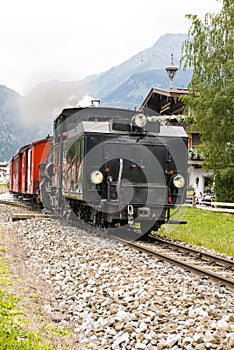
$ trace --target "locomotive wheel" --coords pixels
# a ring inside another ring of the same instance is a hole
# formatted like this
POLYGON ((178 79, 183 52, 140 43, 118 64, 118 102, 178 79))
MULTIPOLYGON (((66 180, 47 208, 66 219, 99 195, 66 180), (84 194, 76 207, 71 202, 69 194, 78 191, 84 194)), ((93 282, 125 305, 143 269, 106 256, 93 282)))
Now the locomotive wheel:
POLYGON ((52 203, 51 197, 49 191, 48 193, 46 183, 45 181, 40 184, 40 191, 43 204, 44 208, 45 208, 46 212, 53 212, 52 203))

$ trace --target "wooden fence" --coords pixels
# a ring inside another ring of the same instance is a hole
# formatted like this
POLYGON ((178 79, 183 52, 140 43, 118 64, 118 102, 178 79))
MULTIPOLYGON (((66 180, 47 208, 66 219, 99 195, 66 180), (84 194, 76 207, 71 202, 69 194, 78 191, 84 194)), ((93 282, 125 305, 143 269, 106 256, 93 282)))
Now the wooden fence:
POLYGON ((230 213, 234 214, 234 203, 218 202, 213 201, 209 202, 202 201, 198 201, 195 196, 188 196, 186 199, 186 205, 202 209, 215 211, 219 212, 230 213))

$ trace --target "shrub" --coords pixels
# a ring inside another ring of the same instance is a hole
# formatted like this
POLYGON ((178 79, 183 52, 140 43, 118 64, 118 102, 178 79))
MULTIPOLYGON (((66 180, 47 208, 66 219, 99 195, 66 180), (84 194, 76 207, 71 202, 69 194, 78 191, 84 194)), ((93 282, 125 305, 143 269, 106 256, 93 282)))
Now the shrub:
POLYGON ((226 202, 234 202, 234 167, 230 167, 228 168, 216 171, 215 178, 215 186, 214 190, 216 195, 216 199, 217 201, 226 202))

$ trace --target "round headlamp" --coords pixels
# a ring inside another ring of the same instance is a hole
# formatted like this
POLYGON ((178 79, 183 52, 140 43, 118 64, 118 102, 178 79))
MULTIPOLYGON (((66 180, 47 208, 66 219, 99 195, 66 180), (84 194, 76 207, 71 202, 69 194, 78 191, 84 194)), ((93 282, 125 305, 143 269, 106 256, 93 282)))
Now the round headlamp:
POLYGON ((184 187, 185 183, 185 180, 183 176, 179 174, 177 175, 173 178, 173 185, 178 188, 180 188, 184 187))
POLYGON ((136 126, 141 128, 145 126, 147 122, 147 119, 145 115, 143 114, 138 114, 133 117, 133 121, 136 126))
POLYGON ((100 184, 103 180, 103 174, 98 170, 97 170, 91 173, 91 182, 97 185, 98 184, 100 184))

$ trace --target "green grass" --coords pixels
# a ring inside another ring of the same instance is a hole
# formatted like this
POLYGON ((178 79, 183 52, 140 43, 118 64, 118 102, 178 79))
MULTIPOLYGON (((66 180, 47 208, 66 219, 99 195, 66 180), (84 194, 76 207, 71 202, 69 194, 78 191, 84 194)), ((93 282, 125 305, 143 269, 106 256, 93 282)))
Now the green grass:
POLYGON ((25 327, 26 321, 20 317, 22 313, 18 308, 17 310, 17 305, 20 299, 16 296, 12 294, 7 291, 6 287, 12 284, 10 280, 9 271, 8 267, 4 259, 0 257, 0 326, 0 350, 50 350, 54 349, 54 348, 42 340, 41 336, 38 332, 34 332, 30 331, 25 327))
MULTIPOLYGON (((33 325, 30 325, 30 320, 24 317, 28 310, 21 310, 18 304, 22 297, 20 298, 10 292, 10 288, 13 284, 10 273, 7 260, 3 255, 0 258, 0 350, 52 350, 56 348, 44 339, 48 339, 48 335, 53 338, 61 339, 61 337, 68 337, 71 335, 70 331, 63 328, 53 326, 49 324, 43 323, 39 319, 39 326, 38 331, 31 331, 33 325)), ((62 349, 71 349, 74 347, 69 347, 65 345, 62 349)), ((2 255, 5 253, 5 249, 1 249, 0 254, 2 255)), ((36 299, 37 295, 33 295, 32 298, 36 299)))
POLYGON ((157 232, 165 236, 166 236, 200 246, 202 246, 234 257, 234 215, 232 214, 219 213, 201 209, 186 207, 181 207, 177 213, 170 219, 180 219, 187 220, 187 225, 165 225, 157 232))

